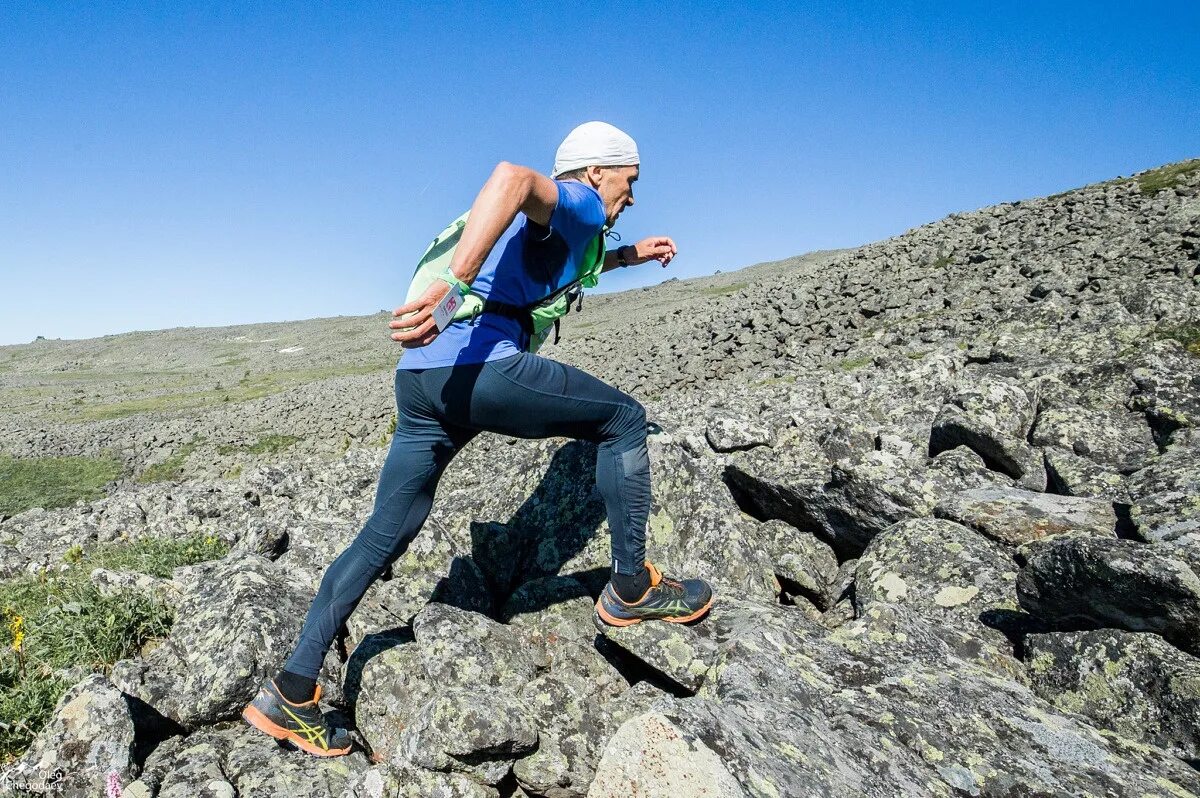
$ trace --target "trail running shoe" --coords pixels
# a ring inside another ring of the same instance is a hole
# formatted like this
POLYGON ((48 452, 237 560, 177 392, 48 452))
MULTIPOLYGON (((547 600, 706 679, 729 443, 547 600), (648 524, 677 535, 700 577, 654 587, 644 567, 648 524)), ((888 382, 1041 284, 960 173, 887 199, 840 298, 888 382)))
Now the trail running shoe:
POLYGON ((666 577, 648 560, 646 566, 650 573, 651 583, 645 594, 635 602, 629 603, 622 600, 610 582, 604 589, 595 606, 596 618, 611 626, 628 626, 646 620, 659 620, 678 623, 688 622, 699 618, 707 612, 713 603, 712 587, 702 579, 677 580, 666 577))
POLYGON ((345 729, 333 729, 326 723, 318 705, 322 688, 317 684, 313 699, 297 704, 287 701, 280 692, 273 679, 268 679, 263 685, 255 698, 242 712, 243 719, 256 728, 281 741, 285 741, 314 756, 329 757, 344 755, 351 750, 352 742, 345 729))

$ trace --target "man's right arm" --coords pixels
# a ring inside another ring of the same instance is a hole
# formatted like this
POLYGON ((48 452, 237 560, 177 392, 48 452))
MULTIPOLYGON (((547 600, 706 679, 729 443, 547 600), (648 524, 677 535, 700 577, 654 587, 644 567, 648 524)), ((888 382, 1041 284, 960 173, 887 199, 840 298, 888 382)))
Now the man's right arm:
POLYGON ((461 239, 456 248, 450 269, 458 278, 468 283, 473 281, 496 243, 513 222, 518 212, 523 212, 531 221, 547 227, 558 200, 558 186, 553 180, 531 169, 502 161, 495 169, 474 202, 461 239))
MULTIPOLYGON (((474 281, 492 249, 520 212, 537 224, 547 227, 558 201, 558 185, 551 179, 531 169, 502 161, 494 170, 474 201, 466 224, 450 265, 450 272, 460 280, 468 284, 474 281)), ((390 336, 407 347, 426 345, 434 339, 438 332, 431 313, 451 288, 447 283, 436 279, 421 297, 395 310, 389 326, 396 331, 390 336), (407 313, 413 315, 400 321, 407 313)))

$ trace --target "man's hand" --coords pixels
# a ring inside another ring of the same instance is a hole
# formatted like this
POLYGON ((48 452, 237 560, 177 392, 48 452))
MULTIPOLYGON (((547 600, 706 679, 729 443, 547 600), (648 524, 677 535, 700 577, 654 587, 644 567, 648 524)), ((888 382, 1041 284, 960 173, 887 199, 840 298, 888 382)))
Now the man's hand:
POLYGON ((431 313, 451 289, 448 283, 441 280, 433 280, 425 292, 415 300, 398 308, 393 311, 393 319, 388 326, 397 332, 390 333, 392 340, 400 342, 405 349, 423 347, 433 341, 440 332, 431 313), (400 319, 408 314, 415 314, 407 318, 400 319))
POLYGON ((677 253, 677 247, 671 238, 664 236, 654 236, 642 240, 633 245, 636 254, 627 260, 630 265, 637 265, 653 260, 659 261, 665 268, 677 253))

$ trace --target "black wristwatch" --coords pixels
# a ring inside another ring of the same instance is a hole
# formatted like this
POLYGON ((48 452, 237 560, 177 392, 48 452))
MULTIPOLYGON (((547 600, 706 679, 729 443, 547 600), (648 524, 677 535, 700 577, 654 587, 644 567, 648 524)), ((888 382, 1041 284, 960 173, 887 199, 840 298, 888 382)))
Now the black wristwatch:
POLYGON ((620 267, 625 267, 629 265, 629 264, 624 253, 625 246, 622 246, 617 249, 617 262, 620 267))

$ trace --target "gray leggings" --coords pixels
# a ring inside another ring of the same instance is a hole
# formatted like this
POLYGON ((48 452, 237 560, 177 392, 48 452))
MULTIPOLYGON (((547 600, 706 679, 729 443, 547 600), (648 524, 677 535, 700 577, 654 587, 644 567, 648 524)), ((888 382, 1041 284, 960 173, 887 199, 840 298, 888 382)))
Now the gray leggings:
POLYGON ((645 556, 645 528, 650 507, 651 487, 645 410, 635 399, 580 370, 527 352, 487 363, 395 371, 397 426, 379 481, 373 512, 358 536, 328 567, 307 616, 300 637, 284 669, 315 679, 329 646, 372 582, 404 552, 429 515, 439 478, 454 455, 481 430, 522 438, 570 437, 598 443, 596 482, 605 503, 610 527, 613 571, 625 574, 640 574, 645 556))

